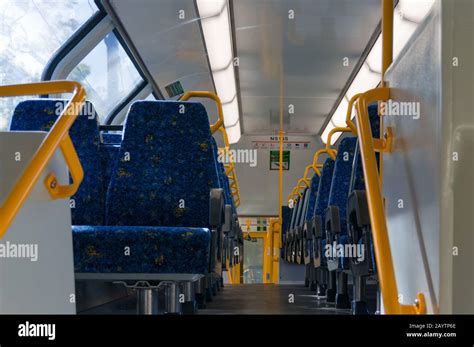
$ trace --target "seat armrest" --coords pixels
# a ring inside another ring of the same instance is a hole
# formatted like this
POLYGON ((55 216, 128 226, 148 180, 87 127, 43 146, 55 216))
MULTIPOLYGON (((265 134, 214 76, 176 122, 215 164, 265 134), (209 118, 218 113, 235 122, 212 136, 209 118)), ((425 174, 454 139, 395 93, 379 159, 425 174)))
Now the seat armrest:
POLYGON ((333 234, 338 234, 341 232, 340 219, 339 211, 339 207, 332 205, 331 205, 326 209, 325 216, 325 231, 329 231, 333 234))
POLYGON ((354 221, 350 216, 355 213, 355 219, 358 227, 361 228, 365 227, 370 226, 370 218, 367 200, 366 192, 362 190, 355 190, 350 194, 348 198, 347 219, 349 221, 354 221))
POLYGON ((322 228, 321 216, 317 215, 313 217, 311 221, 312 228, 311 228, 313 236, 315 239, 318 238, 322 238, 323 233, 322 228))
POLYGON ((225 234, 230 233, 233 228, 233 223, 234 225, 232 218, 233 218, 232 207, 230 204, 226 204, 224 208, 224 223, 222 228, 225 234))

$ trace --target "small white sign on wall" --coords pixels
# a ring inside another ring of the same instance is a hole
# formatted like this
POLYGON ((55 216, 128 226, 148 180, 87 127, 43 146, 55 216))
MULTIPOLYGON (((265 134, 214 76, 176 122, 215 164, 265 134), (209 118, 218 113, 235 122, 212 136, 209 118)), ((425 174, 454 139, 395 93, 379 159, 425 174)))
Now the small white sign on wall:
MULTIPOLYGON (((262 137, 252 141, 252 145, 254 149, 259 149, 278 150, 280 145, 280 140, 279 136, 269 136, 265 137, 262 137)), ((300 138, 289 136, 284 136, 283 141, 283 146, 284 150, 293 150, 302 149, 306 150, 311 148, 311 140, 305 140, 300 138)))

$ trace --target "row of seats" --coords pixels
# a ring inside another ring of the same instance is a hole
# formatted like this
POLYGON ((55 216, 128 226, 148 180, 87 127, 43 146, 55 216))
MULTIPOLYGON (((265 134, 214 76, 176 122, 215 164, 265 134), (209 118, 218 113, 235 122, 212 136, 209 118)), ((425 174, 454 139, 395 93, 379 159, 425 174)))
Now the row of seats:
MULTIPOLYGON (((370 226, 361 157, 357 137, 346 137, 340 142, 335 160, 328 158, 324 163, 320 176, 314 175, 310 186, 305 189, 292 210, 291 217, 284 232, 284 256, 286 261, 299 264, 305 264, 306 268, 305 284, 317 292, 319 297, 325 297, 327 303, 335 303, 336 308, 351 308, 348 290, 348 275, 352 275, 354 290, 352 309, 355 314, 367 313, 367 306, 364 291, 366 278, 376 275, 376 268, 370 226), (345 253, 347 244, 360 253, 354 254, 345 253)), ((379 137, 379 117, 377 113, 377 105, 372 105, 368 107, 373 137, 379 137)))
MULTIPOLYGON (((214 292, 221 284, 223 266, 231 266, 240 260, 232 250, 243 242, 227 178, 222 165, 217 159, 217 147, 210 131, 208 116, 201 103, 168 101, 139 101, 131 106, 126 118, 123 134, 109 133, 100 134, 97 114, 80 115, 69 132, 84 170, 84 179, 75 195, 71 199, 75 273, 178 274, 200 274, 210 277, 207 293, 214 292), (180 112, 180 105, 185 105, 185 112, 180 112)), ((15 109, 11 124, 10 131, 48 131, 59 116, 56 110, 61 109, 66 101, 54 99, 40 99, 21 102, 15 109)), ((93 105, 86 105, 83 110, 93 110, 93 105)))

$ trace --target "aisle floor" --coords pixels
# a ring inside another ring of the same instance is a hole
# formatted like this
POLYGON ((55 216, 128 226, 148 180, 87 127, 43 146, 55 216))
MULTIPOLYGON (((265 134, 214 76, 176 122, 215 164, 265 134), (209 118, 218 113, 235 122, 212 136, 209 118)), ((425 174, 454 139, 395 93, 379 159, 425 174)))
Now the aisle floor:
MULTIPOLYGON (((198 311, 198 315, 218 315, 263 314, 296 314, 300 315, 305 314, 350 314, 350 310, 334 310, 334 304, 326 304, 325 299, 318 299, 315 294, 303 285, 274 285, 252 284, 247 284, 243 285, 227 285, 213 297, 213 301, 207 303, 207 308, 198 311)), ((136 314, 136 295, 133 294, 126 297, 80 312, 80 314, 136 314)))
POLYGON ((205 310, 200 310, 198 314, 304 314, 350 314, 350 310, 334 310, 334 304, 326 304, 324 299, 319 299, 303 285, 274 285, 252 284, 246 284, 244 285, 228 285, 210 302, 205 310))

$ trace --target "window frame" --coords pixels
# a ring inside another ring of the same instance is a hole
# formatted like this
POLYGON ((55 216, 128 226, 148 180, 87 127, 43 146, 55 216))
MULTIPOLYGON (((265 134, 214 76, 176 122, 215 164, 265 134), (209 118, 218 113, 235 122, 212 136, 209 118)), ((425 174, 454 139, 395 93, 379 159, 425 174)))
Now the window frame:
MULTIPOLYGON (((129 58, 142 80, 139 84, 128 93, 108 114, 103 116, 103 122, 107 125, 111 124, 117 117, 123 113, 125 108, 143 94, 143 91, 149 88, 157 100, 164 99, 163 95, 147 70, 143 68, 144 64, 139 61, 133 53, 133 48, 129 47, 125 39, 115 24, 118 20, 111 17, 100 0, 94 0, 99 10, 74 32, 74 34, 61 46, 56 51, 46 65, 41 76, 42 81, 65 79, 74 69, 109 33, 113 33, 129 58)), ((48 99, 49 95, 43 95, 43 97, 48 99)))

